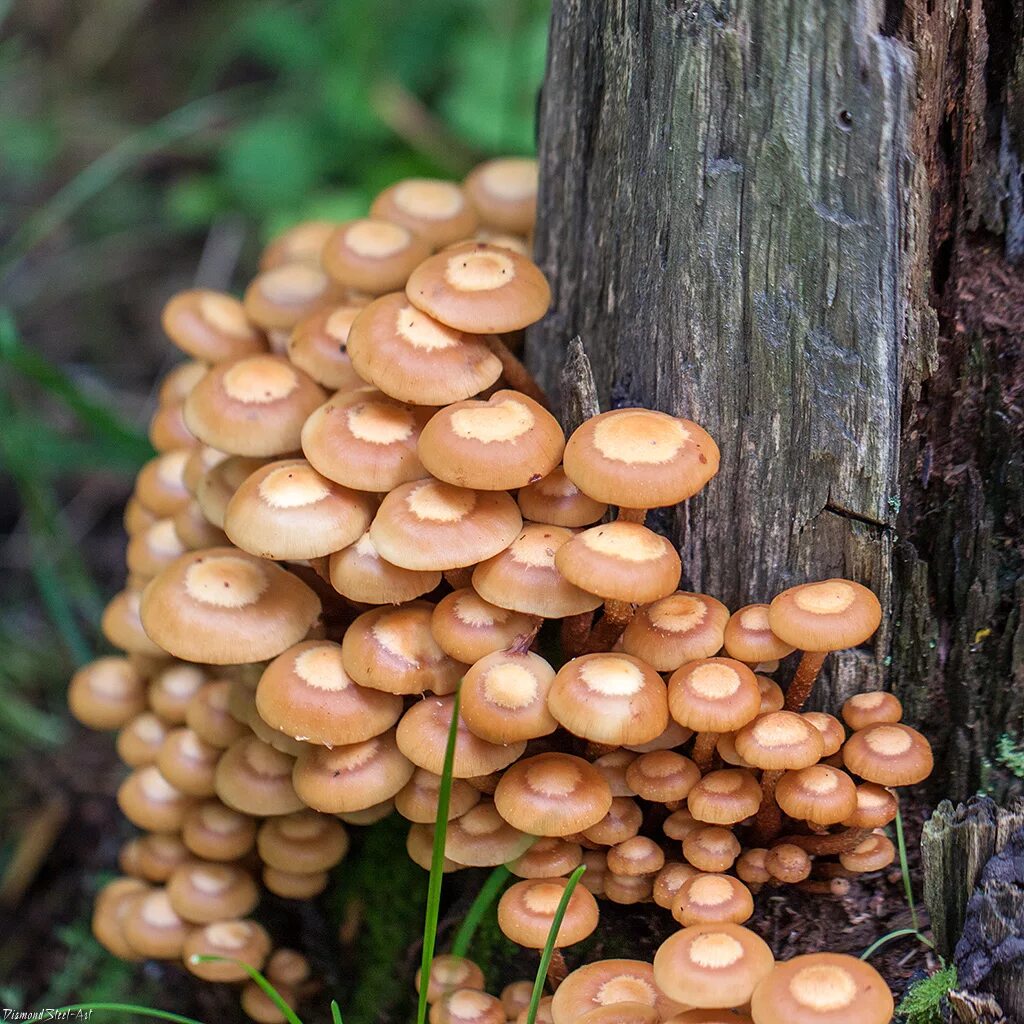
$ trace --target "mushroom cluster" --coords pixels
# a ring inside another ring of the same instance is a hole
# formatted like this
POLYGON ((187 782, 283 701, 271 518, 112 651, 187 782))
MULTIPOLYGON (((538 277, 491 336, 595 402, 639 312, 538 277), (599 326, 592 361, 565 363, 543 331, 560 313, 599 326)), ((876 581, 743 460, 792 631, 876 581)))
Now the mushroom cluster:
MULTIPOLYGON (((667 539, 645 525, 646 513, 693 497, 717 474, 719 448, 697 423, 648 409, 620 408, 589 418, 568 439, 515 354, 523 330, 549 309, 549 284, 527 255, 537 196, 534 161, 502 158, 480 165, 463 183, 410 179, 384 190, 363 220, 303 223, 271 243, 242 299, 200 288, 174 296, 162 314, 167 336, 190 357, 164 379, 149 434, 158 453, 141 471, 125 512, 128 582, 103 613, 104 636, 124 654, 96 660, 71 679, 69 706, 86 726, 117 731, 117 751, 130 770, 117 795, 124 816, 143 833, 122 848, 123 873, 96 901, 96 935, 119 956, 177 958, 209 980, 243 981, 232 965, 194 962, 196 952, 295 968, 280 984, 296 1000, 308 980, 251 916, 263 887, 286 900, 316 897, 349 847, 345 825, 369 824, 395 811, 409 821, 408 855, 429 868, 448 732, 460 693, 444 869, 506 865, 521 879, 502 896, 498 922, 510 940, 541 949, 570 873, 583 862, 589 867, 558 933, 561 947, 581 941, 598 926, 599 901, 657 903, 684 926, 646 973, 682 978, 681 956, 717 970, 760 942, 743 928, 761 886, 791 883, 842 894, 851 875, 886 867, 895 851, 881 830, 897 813, 893 787, 918 783, 932 768, 928 741, 902 723, 899 701, 886 692, 855 695, 837 717, 801 710, 827 653, 861 645, 878 629, 882 609, 872 592, 848 579, 808 583, 732 613, 715 597, 680 590, 681 557, 667 539), (801 656, 786 694, 770 675, 794 651, 801 656)), ((512 1020, 511 998, 453 997, 435 1021, 512 1020)), ((258 990, 244 989, 243 1006, 257 1021, 282 1019, 258 990)), ((657 983, 680 1006, 714 1008, 677 980, 657 983)), ((668 1013, 649 1003, 634 1019, 663 1019, 668 1013)), ((621 1020, 594 1004, 587 1020, 621 1020)), ((567 972, 557 955, 553 981, 567 972)))

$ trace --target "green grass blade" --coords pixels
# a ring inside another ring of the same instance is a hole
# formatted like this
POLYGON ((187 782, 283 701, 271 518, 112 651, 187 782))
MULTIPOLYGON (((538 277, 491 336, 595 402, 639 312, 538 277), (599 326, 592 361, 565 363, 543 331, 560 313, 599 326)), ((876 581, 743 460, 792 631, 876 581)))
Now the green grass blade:
POLYGON ((417 1024, 426 1024, 428 981, 436 944, 448 816, 452 784, 452 776, 458 727, 461 686, 461 680, 453 698, 452 717, 448 732, 434 831, 434 835, 424 928, 423 948, 421 962, 421 980, 417 1013, 417 1024))
POLYGON ((342 1016, 337 1001, 332 999, 330 1004, 332 1019, 332 1024, 343 1024, 342 1016))
POLYGON ((262 973, 246 963, 237 959, 205 954, 194 954, 191 958, 192 963, 230 963, 242 968, 250 978, 270 999, 290 1024, 304 1024, 272 984, 262 973))
POLYGON ((102 1011, 132 1013, 140 1016, 175 1022, 175 1024, 204 1024, 196 1019, 169 1012, 132 1004, 96 1002, 92 1003, 73 1004, 61 1007, 55 1010, 47 1009, 44 1013, 23 1022, 29 1024, 56 1019, 56 1015, 67 1012, 72 1013, 79 1011, 102 1011))
POLYGON ((911 927, 892 931, 884 935, 871 944, 860 956, 860 960, 867 960, 879 949, 890 942, 898 939, 910 936, 915 936, 929 945, 931 945, 916 929, 911 927))
POLYGON ((573 892, 580 879, 586 870, 586 865, 581 864, 570 876, 555 913, 539 963, 527 1015, 526 1024, 535 1024, 544 985, 555 947, 556 938, 573 892))
POLYGON ((898 804, 897 806, 895 824, 900 865, 906 900, 911 916, 912 926, 915 931, 919 931, 919 921, 913 894, 912 883, 908 863, 902 817, 898 804))
POLYGON ((493 870, 477 895, 455 937, 451 951, 453 955, 463 957, 467 955, 471 942, 480 923, 500 893, 510 875, 509 869, 501 864, 493 870))

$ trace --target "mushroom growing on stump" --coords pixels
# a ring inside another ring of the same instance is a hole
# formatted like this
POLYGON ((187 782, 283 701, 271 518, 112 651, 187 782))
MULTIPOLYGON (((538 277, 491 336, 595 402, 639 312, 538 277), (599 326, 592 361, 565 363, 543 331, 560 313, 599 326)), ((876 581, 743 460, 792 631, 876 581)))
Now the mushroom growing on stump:
POLYGON ((557 467, 544 477, 519 489, 517 500, 525 520, 571 528, 588 526, 599 521, 607 510, 607 505, 585 495, 566 476, 563 468, 557 467))
POLYGON ((553 733, 559 724, 547 705, 555 672, 543 658, 534 653, 501 650, 481 658, 467 670, 462 681, 460 711, 470 731, 489 742, 504 744, 528 740, 553 733))
POLYGON ((655 1011, 660 1019, 668 1017, 679 1008, 679 1004, 668 998, 655 983, 653 966, 648 962, 630 959, 610 959, 597 961, 580 967, 567 976, 557 988, 552 1001, 552 1016, 555 1024, 576 1024, 584 1014, 625 1004, 641 1004, 655 1011))
POLYGON ((478 216, 463 190, 457 184, 443 180, 423 178, 410 178, 398 182, 382 191, 373 201, 370 207, 371 217, 384 219, 407 227, 434 248, 439 248, 470 236, 478 225, 478 216))
POLYGON ((795 647, 780 640, 771 630, 769 623, 769 604, 752 604, 739 609, 730 616, 724 630, 723 643, 728 656, 745 663, 753 668, 763 663, 774 662, 792 653, 795 647))
POLYGON ((333 391, 343 391, 362 387, 366 384, 357 374, 347 353, 347 339, 351 325, 363 306, 346 304, 322 309, 298 322, 287 339, 287 356, 291 362, 324 388, 333 391))
POLYGON ((729 618, 729 611, 722 603, 707 595, 684 592, 677 592, 638 609, 622 633, 622 648, 627 653, 643 659, 659 672, 673 672, 687 662, 713 657, 722 647, 725 626, 729 618))
POLYGON ((327 273, 342 287, 369 294, 382 294, 403 288, 412 270, 431 254, 430 244, 407 227, 384 219, 363 218, 338 225, 325 242, 320 258, 327 273))
POLYGON ((863 644, 876 632, 881 620, 881 607, 877 597, 865 587, 855 582, 842 579, 803 584, 786 590, 772 600, 768 615, 770 629, 779 639, 804 652, 787 693, 785 709, 799 712, 808 698, 828 652, 842 650, 863 644))

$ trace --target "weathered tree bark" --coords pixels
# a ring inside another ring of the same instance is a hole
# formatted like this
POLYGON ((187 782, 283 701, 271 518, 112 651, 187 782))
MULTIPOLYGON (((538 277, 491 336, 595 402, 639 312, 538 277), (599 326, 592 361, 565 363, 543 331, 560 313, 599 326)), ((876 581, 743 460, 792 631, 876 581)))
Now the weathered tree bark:
POLYGON ((1000 734, 1019 735, 1024 696, 1021 564, 1024 275, 1014 263, 1024 253, 1024 103, 1023 0, 850 0, 555 0, 548 71, 541 104, 541 205, 536 248, 554 289, 553 313, 527 335, 527 357, 552 395, 569 338, 579 333, 592 360, 603 407, 644 404, 693 418, 709 429, 722 448, 722 471, 701 496, 654 521, 681 545, 685 583, 737 604, 765 599, 792 582, 840 574, 869 584, 893 613, 872 648, 831 658, 817 697, 832 706, 857 688, 893 688, 940 748, 940 793, 964 799, 982 782, 1000 734))

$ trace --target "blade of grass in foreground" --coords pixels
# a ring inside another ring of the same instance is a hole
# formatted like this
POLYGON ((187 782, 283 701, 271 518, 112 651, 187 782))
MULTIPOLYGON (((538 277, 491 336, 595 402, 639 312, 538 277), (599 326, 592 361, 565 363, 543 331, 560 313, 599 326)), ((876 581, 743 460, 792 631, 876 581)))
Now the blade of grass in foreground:
POLYGON ((59 1019, 58 1015, 66 1013, 72 1014, 81 1011, 94 1011, 123 1012, 145 1017, 175 1022, 175 1024, 204 1024, 196 1019, 169 1012, 132 1004, 96 1002, 92 1003, 73 1004, 53 1009, 48 1009, 43 1013, 24 1022, 24 1024, 37 1024, 37 1022, 59 1019))
POLYGON ((304 1024, 301 1020, 272 984, 262 973, 243 961, 231 958, 214 955, 194 954, 191 958, 192 963, 230 963, 242 968, 256 985, 262 990, 281 1013, 289 1024, 304 1024))
POLYGON ((420 987, 417 1014, 417 1024, 425 1024, 427 1013, 427 994, 429 986, 429 976, 436 944, 447 826, 452 784, 452 776, 458 727, 461 686, 461 680, 453 698, 452 717, 448 732, 446 748, 440 785, 437 813, 435 818, 434 835, 424 928, 424 934, 420 976, 420 987))
POLYGON ((332 999, 330 1004, 332 1019, 332 1024, 343 1024, 341 1013, 337 1001, 332 999))
POLYGON ((509 869, 502 864, 494 869, 477 895, 456 935, 450 952, 456 956, 465 957, 478 927, 484 916, 490 908, 501 891, 510 875, 509 869))

